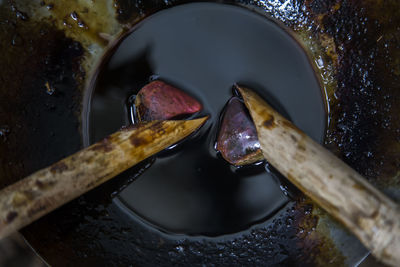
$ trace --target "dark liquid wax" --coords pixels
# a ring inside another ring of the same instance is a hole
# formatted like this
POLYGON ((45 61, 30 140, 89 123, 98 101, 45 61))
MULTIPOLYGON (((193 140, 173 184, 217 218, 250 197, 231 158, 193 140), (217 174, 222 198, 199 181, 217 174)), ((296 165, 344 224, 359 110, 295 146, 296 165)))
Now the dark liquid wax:
POLYGON ((131 213, 133 220, 143 219, 150 226, 172 233, 214 236, 244 230, 253 224, 269 218, 290 200, 282 191, 275 173, 266 171, 264 164, 237 169, 231 166, 218 155, 214 148, 221 112, 232 94, 231 88, 234 83, 243 84, 256 90, 316 141, 322 142, 327 121, 323 94, 309 61, 299 44, 286 32, 272 21, 258 14, 239 7, 209 3, 183 5, 159 12, 145 19, 120 43, 100 72, 92 95, 87 134, 87 144, 94 142, 130 123, 131 114, 129 97, 136 94, 146 83, 155 78, 163 80, 189 93, 204 104, 204 114, 211 114, 211 119, 198 133, 175 148, 156 157, 154 163, 116 197, 115 201, 131 213))

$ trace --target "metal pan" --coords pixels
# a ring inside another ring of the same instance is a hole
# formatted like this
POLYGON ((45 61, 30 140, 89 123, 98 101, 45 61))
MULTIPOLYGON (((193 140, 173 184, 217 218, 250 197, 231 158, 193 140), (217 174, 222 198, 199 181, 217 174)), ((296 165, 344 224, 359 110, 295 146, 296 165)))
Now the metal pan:
MULTIPOLYGON (((86 94, 97 66, 101 63, 104 54, 115 45, 120 38, 142 19, 158 11, 191 1, 131 1, 127 0, 105 1, 4 1, 0 2, 0 134, 0 187, 5 186, 82 148, 82 112, 86 94)), ((255 1, 220 1, 269 16, 291 30, 315 63, 315 69, 328 96, 329 124, 325 139, 325 145, 387 194, 395 199, 399 199, 400 137, 400 81, 400 3, 396 1, 255 1)), ((228 235, 217 239, 204 237, 190 238, 179 236, 175 238, 151 231, 141 224, 133 223, 112 201, 112 194, 126 184, 126 178, 119 177, 23 229, 22 233, 34 250, 50 264, 59 266, 86 265, 272 265, 318 266, 325 265, 355 265, 368 253, 358 241, 303 195, 299 194, 270 220, 257 225, 238 235, 228 235)))

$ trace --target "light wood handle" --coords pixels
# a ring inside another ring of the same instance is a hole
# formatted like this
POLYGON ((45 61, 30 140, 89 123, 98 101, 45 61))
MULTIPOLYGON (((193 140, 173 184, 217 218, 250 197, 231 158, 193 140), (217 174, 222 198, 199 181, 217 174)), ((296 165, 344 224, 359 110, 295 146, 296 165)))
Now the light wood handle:
POLYGON ((7 187, 0 192, 0 238, 7 236, 62 205, 92 189, 147 158, 188 136, 204 124, 207 118, 186 121, 166 121, 141 124, 135 127, 122 130, 87 148, 46 168, 39 171, 14 184, 7 187))
POLYGON ((288 178, 292 183, 343 224, 358 237, 361 242, 371 251, 374 256, 383 262, 392 266, 400 266, 400 215, 398 205, 375 188, 355 171, 319 144, 315 142, 272 108, 267 103, 251 90, 238 87, 240 92, 256 126, 262 151, 266 159, 282 174, 288 178))

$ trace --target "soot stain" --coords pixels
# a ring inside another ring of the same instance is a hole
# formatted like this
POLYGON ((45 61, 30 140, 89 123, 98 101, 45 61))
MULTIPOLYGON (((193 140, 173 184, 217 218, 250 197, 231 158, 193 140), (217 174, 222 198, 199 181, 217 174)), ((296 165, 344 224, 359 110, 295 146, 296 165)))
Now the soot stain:
POLYGON ((150 126, 150 130, 154 133, 161 133, 165 132, 164 125, 165 124, 161 121, 159 121, 154 123, 150 126))
POLYGON ((44 190, 48 189, 52 187, 56 184, 57 184, 58 181, 53 181, 55 180, 49 181, 43 181, 37 180, 35 183, 35 184, 40 190, 44 190))
POLYGON ((270 114, 268 118, 269 119, 267 119, 263 122, 263 126, 268 129, 271 129, 275 127, 274 116, 270 114))
POLYGON ((40 188, 44 188, 45 186, 45 184, 39 180, 38 179, 35 183, 37 187, 38 186, 40 188))
POLYGON ((290 135, 290 136, 293 141, 293 142, 297 143, 298 141, 297 137, 295 135, 291 134, 290 135))
POLYGON ((46 209, 46 205, 42 204, 37 204, 35 205, 27 211, 27 215, 30 217, 34 217, 35 216, 39 213, 45 210, 46 209))
POLYGON ((306 147, 305 146, 302 142, 298 142, 297 146, 298 150, 303 151, 303 152, 306 151, 306 147))
POLYGON ((63 162, 59 162, 54 164, 53 164, 50 169, 51 172, 54 173, 62 173, 70 168, 63 162))
POLYGON ((58 160, 78 150, 81 146, 80 135, 78 130, 80 123, 79 119, 81 92, 80 84, 85 73, 80 65, 83 54, 82 46, 78 42, 66 37, 62 31, 57 30, 49 23, 31 20, 25 21, 16 16, 9 4, 5 3, 0 8, 0 29, 1 37, 0 48, 2 52, 0 56, 0 123, 8 126, 11 133, 4 142, 0 142, 0 155, 8 155, 0 158, 0 171, 2 175, 0 182, 0 187, 4 187, 41 168, 48 166, 58 160), (46 84, 54 89, 54 94, 48 95, 46 84))
POLYGON ((6 220, 7 223, 10 223, 16 219, 18 215, 18 213, 14 211, 10 211, 7 215, 6 220))
POLYGON ((105 153, 113 151, 114 147, 114 146, 111 139, 108 137, 106 138, 105 138, 101 141, 96 143, 96 144, 91 147, 91 150, 100 152, 104 152, 105 153))
POLYGON ((400 167, 400 150, 398 145, 400 133, 400 106, 397 102, 400 98, 399 82, 400 71, 397 59, 400 55, 400 20, 398 15, 399 9, 397 1, 377 2, 366 1, 362 3, 354 1, 343 1, 339 9, 325 17, 322 22, 325 32, 333 37, 338 48, 338 56, 339 60, 337 74, 338 87, 332 102, 332 122, 327 135, 326 143, 329 147, 334 146, 344 160, 374 184, 384 188, 390 185, 399 187, 398 181, 393 180, 400 167))
POLYGON ((148 143, 148 139, 143 137, 139 136, 132 135, 130 138, 130 140, 131 144, 135 147, 138 147, 146 145, 148 143))

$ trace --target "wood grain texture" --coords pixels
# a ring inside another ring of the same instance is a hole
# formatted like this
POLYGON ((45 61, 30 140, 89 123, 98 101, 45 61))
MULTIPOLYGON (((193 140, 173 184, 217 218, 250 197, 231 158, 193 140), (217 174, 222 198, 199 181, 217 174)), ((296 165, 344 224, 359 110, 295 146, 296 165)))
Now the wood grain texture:
POLYGON ((138 163, 185 138, 203 125, 208 118, 195 119, 197 120, 179 121, 156 121, 139 125, 121 130, 99 142, 31 175, 20 181, 0 191, 0 238, 4 237, 28 224, 64 204, 112 178, 138 163))
POLYGON ((246 88, 238 87, 245 103, 248 108, 256 126, 262 151, 266 159, 295 185, 329 213, 341 222, 358 237, 361 242, 371 251, 373 255, 386 264, 393 266, 400 266, 400 215, 398 205, 375 188, 355 171, 323 147, 314 141, 278 113, 254 92, 246 88))

